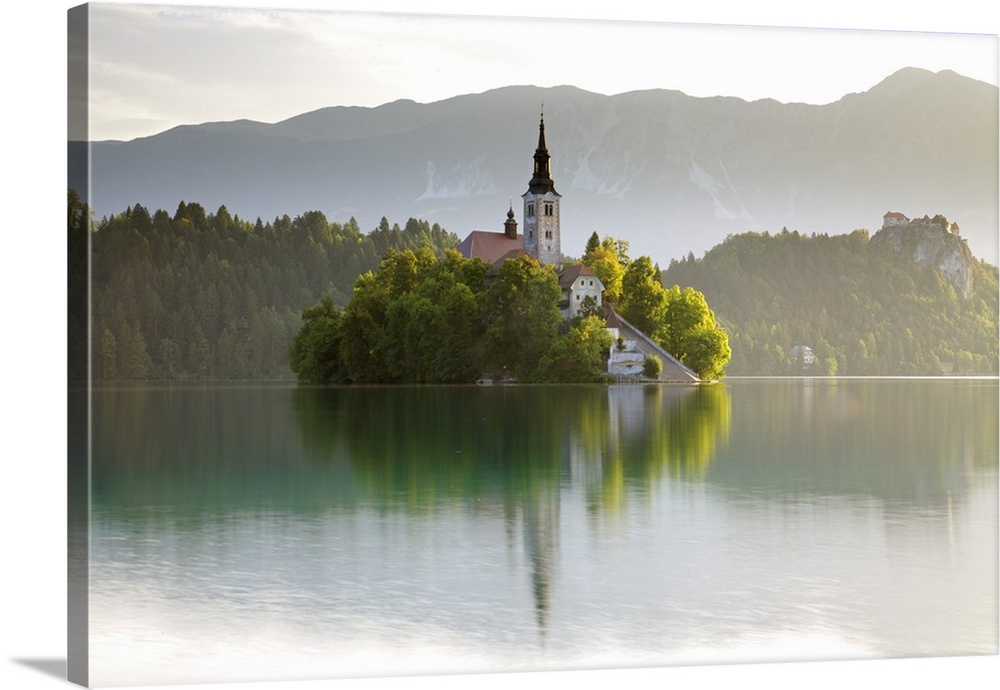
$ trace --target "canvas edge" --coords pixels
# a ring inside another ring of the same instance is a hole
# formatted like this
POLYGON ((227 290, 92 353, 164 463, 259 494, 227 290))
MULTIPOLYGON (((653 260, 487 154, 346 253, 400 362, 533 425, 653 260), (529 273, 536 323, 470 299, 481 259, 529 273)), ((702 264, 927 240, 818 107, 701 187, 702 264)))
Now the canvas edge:
POLYGON ((80 5, 67 10, 67 195, 71 184, 84 187, 75 190, 84 210, 83 236, 72 232, 72 221, 67 233, 67 544, 67 681, 87 687, 89 683, 89 568, 90 546, 90 466, 89 457, 91 426, 90 364, 90 273, 89 193, 90 167, 88 137, 89 5, 80 5), (86 171, 72 183, 73 171, 86 171))

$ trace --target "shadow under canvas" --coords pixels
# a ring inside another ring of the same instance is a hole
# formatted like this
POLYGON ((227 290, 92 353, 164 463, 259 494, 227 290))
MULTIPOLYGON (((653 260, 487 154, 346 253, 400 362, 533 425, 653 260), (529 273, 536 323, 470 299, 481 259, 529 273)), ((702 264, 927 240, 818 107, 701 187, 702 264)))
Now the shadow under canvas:
POLYGON ((66 672, 67 660, 64 658, 14 658, 12 661, 40 672, 63 680, 66 680, 66 672))

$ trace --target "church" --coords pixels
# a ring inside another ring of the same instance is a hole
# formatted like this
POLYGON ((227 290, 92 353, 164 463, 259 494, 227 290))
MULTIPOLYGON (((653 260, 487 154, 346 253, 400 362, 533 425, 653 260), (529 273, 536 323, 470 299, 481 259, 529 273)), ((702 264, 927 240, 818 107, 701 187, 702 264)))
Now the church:
POLYGON ((698 376, 610 307, 601 305, 604 285, 592 269, 581 264, 563 265, 561 249, 561 195, 556 191, 550 168, 550 158, 545 139, 544 115, 540 119, 538 144, 534 154, 533 173, 526 192, 522 195, 524 227, 523 233, 518 233, 518 225, 511 203, 502 231, 473 230, 457 248, 464 258, 477 258, 497 268, 506 260, 529 255, 541 264, 554 266, 562 293, 559 306, 565 319, 573 319, 585 304, 590 304, 604 312, 607 327, 619 345, 612 345, 608 363, 608 374, 622 376, 636 376, 642 373, 644 358, 649 355, 659 358, 663 367, 658 379, 663 382, 691 383, 699 381, 698 376))
POLYGON ((538 144, 534 154, 533 173, 526 192, 522 195, 524 228, 520 234, 512 205, 508 210, 502 231, 473 230, 457 248, 465 258, 478 258, 489 264, 497 266, 507 259, 528 255, 544 265, 551 265, 555 268, 562 291, 560 309, 567 319, 574 318, 589 296, 598 309, 602 304, 603 284, 591 268, 581 265, 563 266, 561 248, 561 195, 556 191, 550 168, 550 158, 545 139, 544 115, 540 119, 538 144))

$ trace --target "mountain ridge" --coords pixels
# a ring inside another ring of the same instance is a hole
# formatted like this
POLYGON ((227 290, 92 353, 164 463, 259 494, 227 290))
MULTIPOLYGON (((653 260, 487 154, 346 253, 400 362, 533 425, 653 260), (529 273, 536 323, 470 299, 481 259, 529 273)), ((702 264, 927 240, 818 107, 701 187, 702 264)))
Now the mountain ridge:
POLYGON ((91 143, 93 180, 90 203, 99 216, 136 204, 173 209, 181 200, 196 201, 211 209, 223 204, 244 218, 269 218, 316 209, 339 221, 355 216, 362 228, 374 227, 381 216, 426 218, 463 237, 471 229, 500 228, 508 206, 526 187, 543 102, 555 182, 564 197, 564 251, 574 255, 593 231, 629 239, 635 253, 649 254, 659 261, 706 250, 733 232, 794 227, 805 232, 843 232, 876 225, 888 209, 917 214, 931 207, 958 221, 975 254, 997 263, 997 87, 950 72, 905 68, 865 91, 822 105, 720 96, 695 98, 671 89, 648 89, 607 96, 574 87, 508 86, 423 104, 403 99, 371 108, 332 105, 270 124, 246 120, 183 126, 130 142, 91 143))

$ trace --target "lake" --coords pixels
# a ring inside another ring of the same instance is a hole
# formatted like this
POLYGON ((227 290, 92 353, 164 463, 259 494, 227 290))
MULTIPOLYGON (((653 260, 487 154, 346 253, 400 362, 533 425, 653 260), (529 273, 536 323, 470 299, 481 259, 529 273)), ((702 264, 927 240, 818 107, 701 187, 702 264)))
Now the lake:
POLYGON ((996 379, 735 379, 716 386, 527 386, 299 388, 291 384, 125 386, 94 389, 90 609, 90 681, 96 685, 170 684, 520 670, 610 668, 727 662, 996 654, 998 650, 998 385, 996 379))

